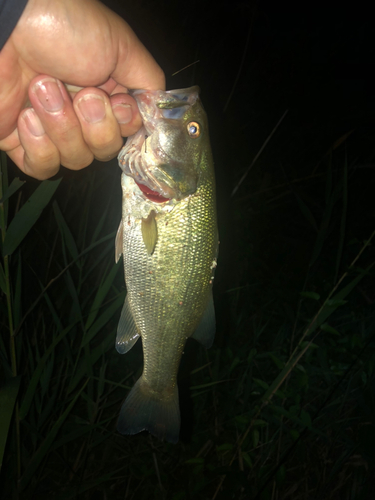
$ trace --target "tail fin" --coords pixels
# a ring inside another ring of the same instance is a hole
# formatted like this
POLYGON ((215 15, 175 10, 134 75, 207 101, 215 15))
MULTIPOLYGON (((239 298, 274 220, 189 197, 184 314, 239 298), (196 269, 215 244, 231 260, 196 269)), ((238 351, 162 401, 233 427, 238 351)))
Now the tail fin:
POLYGON ((176 385, 172 396, 166 400, 161 399, 156 392, 150 390, 143 378, 141 377, 134 386, 122 406, 117 425, 117 430, 122 434, 134 434, 146 430, 158 438, 173 443, 177 443, 179 438, 180 420, 178 389, 176 385))

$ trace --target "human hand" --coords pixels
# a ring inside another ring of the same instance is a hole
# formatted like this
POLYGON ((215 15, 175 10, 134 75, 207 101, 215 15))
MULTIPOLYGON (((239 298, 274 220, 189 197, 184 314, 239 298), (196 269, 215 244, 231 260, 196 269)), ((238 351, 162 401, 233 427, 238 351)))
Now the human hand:
POLYGON ((74 170, 86 167, 96 158, 102 161, 109 160, 117 154, 123 143, 122 138, 133 134, 141 127, 141 120, 135 100, 126 93, 126 89, 141 88, 152 90, 165 88, 164 73, 130 28, 119 16, 95 0, 29 0, 15 29, 0 53, 0 149, 4 150, 22 171, 38 179, 45 179, 54 175, 61 165, 74 170), (62 82, 84 88, 70 95, 62 82), (32 107, 23 109, 29 98, 32 107))

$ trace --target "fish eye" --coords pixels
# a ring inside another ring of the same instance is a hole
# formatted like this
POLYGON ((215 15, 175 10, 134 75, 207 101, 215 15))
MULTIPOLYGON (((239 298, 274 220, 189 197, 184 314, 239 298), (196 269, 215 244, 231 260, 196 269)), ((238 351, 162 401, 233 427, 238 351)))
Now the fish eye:
POLYGON ((193 121, 191 122, 189 122, 187 126, 188 134, 193 138, 198 138, 200 135, 200 126, 197 122, 193 121))

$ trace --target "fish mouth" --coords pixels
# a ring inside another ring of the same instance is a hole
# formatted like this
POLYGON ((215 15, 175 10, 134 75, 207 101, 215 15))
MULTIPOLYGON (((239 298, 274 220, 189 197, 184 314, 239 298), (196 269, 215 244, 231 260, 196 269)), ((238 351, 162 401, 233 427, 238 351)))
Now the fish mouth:
POLYGON ((168 178, 164 171, 160 170, 160 158, 164 159, 163 165, 168 161, 164 152, 159 150, 152 150, 150 146, 152 135, 152 128, 143 126, 136 134, 128 139, 124 147, 119 154, 119 163, 125 174, 133 178, 145 196, 152 201, 160 203, 167 201, 178 196, 173 184, 173 180, 168 178))
POLYGON ((146 198, 147 198, 151 201, 157 203, 161 203, 168 202, 169 200, 170 199, 160 195, 157 191, 150 189, 147 185, 140 183, 135 182, 146 198))
POLYGON ((195 170, 187 162, 185 158, 179 158, 172 148, 174 131, 182 130, 182 123, 185 114, 198 98, 199 92, 198 86, 174 91, 153 91, 137 90, 129 92, 137 102, 143 122, 142 128, 135 134, 129 138, 118 156, 119 164, 125 174, 133 178, 145 197, 157 203, 162 203, 174 199, 179 200, 195 192, 198 180, 195 170))

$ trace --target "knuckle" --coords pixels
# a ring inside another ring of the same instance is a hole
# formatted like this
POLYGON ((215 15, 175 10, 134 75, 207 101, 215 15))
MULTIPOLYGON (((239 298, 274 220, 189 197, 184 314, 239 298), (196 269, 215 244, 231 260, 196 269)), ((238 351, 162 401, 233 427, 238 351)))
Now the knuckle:
POLYGON ((94 158, 94 156, 91 152, 87 152, 85 155, 81 156, 73 157, 75 156, 63 157, 61 159, 61 163, 64 167, 69 169, 72 170, 80 170, 84 168, 85 168, 91 164, 94 158))
POLYGON ((95 148, 94 146, 93 148, 97 154, 103 154, 101 155, 111 154, 115 151, 119 151, 119 150, 122 146, 122 141, 114 140, 110 141, 106 141, 100 144, 95 144, 95 148))
POLYGON ((56 151, 52 151, 41 148, 38 152, 25 152, 24 162, 30 170, 31 169, 36 175, 40 175, 47 178, 53 175, 58 171, 60 163, 58 155, 56 151))
POLYGON ((26 174, 39 180, 45 180, 54 176, 59 170, 60 166, 59 162, 57 165, 55 162, 51 163, 44 163, 29 161, 25 158, 24 162, 24 166, 23 170, 26 174))

